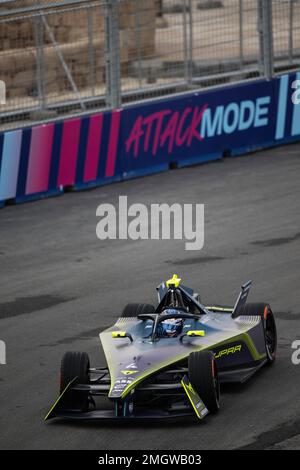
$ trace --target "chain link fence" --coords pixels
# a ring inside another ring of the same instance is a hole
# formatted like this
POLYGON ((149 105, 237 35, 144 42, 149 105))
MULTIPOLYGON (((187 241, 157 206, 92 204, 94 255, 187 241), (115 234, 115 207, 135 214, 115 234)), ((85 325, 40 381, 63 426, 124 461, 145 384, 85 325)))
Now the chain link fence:
POLYGON ((273 12, 272 16, 273 20, 274 52, 274 64, 277 71, 285 70, 294 67, 299 68, 300 58, 300 0, 272 0, 273 12))
MULTIPOLYGON (((259 74, 260 53, 258 27, 258 2, 251 0, 226 0, 219 2, 220 8, 205 8, 207 2, 202 4, 198 1, 186 0, 179 2, 175 0, 162 0, 162 15, 156 23, 149 15, 144 15, 143 2, 136 0, 132 4, 132 9, 128 23, 131 27, 126 32, 123 40, 135 46, 134 53, 128 58, 120 61, 123 70, 121 84, 123 94, 134 89, 140 93, 151 89, 151 96, 160 96, 164 88, 168 88, 172 85, 176 90, 204 86, 211 86, 230 81, 248 78, 259 74), (148 21, 144 16, 149 16, 148 21)), ((144 4, 150 3, 145 0, 144 4)))
POLYGON ((6 82, 7 94, 6 105, 1 107, 2 121, 15 121, 18 117, 22 119, 29 116, 33 119, 41 119, 54 116, 58 113, 75 110, 85 111, 90 100, 96 97, 106 102, 105 95, 106 91, 105 62, 104 3, 100 1, 43 1, 34 2, 24 0, 20 2, 15 0, 0 3, 0 79, 6 82))
POLYGON ((279 72, 299 68, 300 50, 300 0, 55 0, 0 0, 0 79, 6 83, 7 93, 6 105, 1 105, 0 127, 27 125, 35 122, 97 109, 112 109, 128 103, 236 81, 246 80, 261 76, 270 77, 279 72))

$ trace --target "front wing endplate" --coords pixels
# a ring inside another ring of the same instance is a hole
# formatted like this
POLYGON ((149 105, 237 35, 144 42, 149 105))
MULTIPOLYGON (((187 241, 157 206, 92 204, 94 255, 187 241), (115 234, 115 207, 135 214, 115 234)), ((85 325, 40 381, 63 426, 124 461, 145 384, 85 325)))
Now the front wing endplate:
POLYGON ((194 389, 189 381, 188 377, 186 375, 182 378, 181 383, 197 416, 199 419, 203 419, 209 412, 205 405, 201 399, 198 394, 194 389))

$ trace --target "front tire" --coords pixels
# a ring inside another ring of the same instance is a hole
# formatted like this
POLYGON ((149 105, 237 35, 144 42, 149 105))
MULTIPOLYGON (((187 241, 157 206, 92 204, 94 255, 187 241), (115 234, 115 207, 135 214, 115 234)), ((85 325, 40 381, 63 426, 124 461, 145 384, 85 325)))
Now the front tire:
POLYGON ((202 351, 200 352, 194 352, 189 355, 188 364, 189 379, 193 387, 203 401, 208 410, 212 413, 218 413, 220 406, 220 387, 216 362, 213 353, 210 351, 202 351))
MULTIPOLYGON (((88 354, 84 352, 66 352, 62 358, 60 374, 60 394, 64 391, 68 384, 77 377, 76 383, 83 384, 88 384, 90 380, 89 372, 90 366, 90 362, 88 354)), ((64 399, 64 405, 68 408, 74 408, 84 410, 88 408, 88 393, 76 391, 71 391, 66 393, 66 397, 64 399)))

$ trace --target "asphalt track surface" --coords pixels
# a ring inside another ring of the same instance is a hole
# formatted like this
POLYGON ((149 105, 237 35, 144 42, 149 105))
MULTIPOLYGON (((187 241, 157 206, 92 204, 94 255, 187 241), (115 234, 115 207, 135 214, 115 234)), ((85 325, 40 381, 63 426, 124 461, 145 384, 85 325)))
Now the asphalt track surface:
POLYGON ((165 449, 300 448, 300 366, 293 365, 291 343, 300 337, 300 145, 296 144, 232 159, 163 173, 79 193, 69 193, 61 197, 5 208, 0 211, 0 295, 0 337, 7 344, 7 365, 0 365, 0 449, 165 449), (209 416, 201 423, 186 421, 171 423, 97 423, 43 422, 43 418, 57 396, 59 364, 65 350, 88 351, 93 366, 104 364, 97 332, 113 323, 126 303, 137 301, 153 303, 156 299, 155 286, 175 272, 179 273, 186 283, 201 293, 204 302, 233 303, 243 282, 252 278, 254 283, 249 300, 270 302, 276 314, 279 334, 278 361, 273 367, 264 369, 246 385, 223 387, 221 409, 217 416, 209 416), (129 203, 205 203, 205 244, 203 250, 186 252, 182 241, 99 241, 96 237, 96 207, 103 202, 116 203, 120 194, 129 196, 129 203))

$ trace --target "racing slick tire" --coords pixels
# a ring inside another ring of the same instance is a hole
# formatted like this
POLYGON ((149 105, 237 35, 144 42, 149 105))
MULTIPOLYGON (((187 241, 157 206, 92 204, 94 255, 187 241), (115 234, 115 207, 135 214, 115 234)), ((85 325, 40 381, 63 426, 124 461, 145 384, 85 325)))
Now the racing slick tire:
POLYGON ((247 303, 241 313, 241 315, 248 316, 260 316, 262 317, 264 332, 266 352, 267 354, 267 364, 272 365, 276 359, 277 343, 277 333, 275 320, 274 315, 271 309, 269 304, 265 303, 247 303))
MULTIPOLYGON (((88 354, 84 352, 66 352, 62 359, 60 373, 60 394, 64 391, 68 384, 77 376, 77 383, 82 384, 88 384, 90 380, 89 372, 90 366, 90 362, 88 354)), ((88 409, 88 393, 75 391, 71 391, 65 394, 64 403, 67 408, 74 408, 84 410, 88 409)))
POLYGON ((199 352, 193 352, 189 355, 188 362, 188 371, 190 383, 203 401, 208 410, 212 413, 216 413, 219 411, 220 403, 220 385, 218 375, 217 367, 214 355, 211 351, 201 351, 199 352))
POLYGON ((141 303, 142 304, 136 303, 126 304, 120 317, 125 318, 136 317, 141 314, 154 313, 155 311, 155 307, 149 304, 145 304, 141 303))

